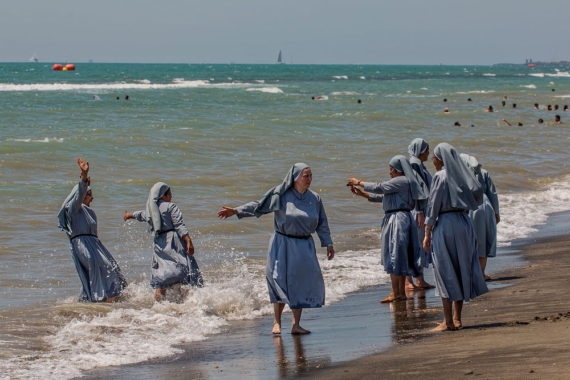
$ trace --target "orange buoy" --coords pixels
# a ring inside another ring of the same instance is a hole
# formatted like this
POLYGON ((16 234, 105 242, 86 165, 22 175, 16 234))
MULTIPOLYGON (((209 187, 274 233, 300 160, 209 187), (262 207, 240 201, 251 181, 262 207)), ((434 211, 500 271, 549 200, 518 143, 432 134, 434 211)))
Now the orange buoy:
POLYGON ((67 70, 71 71, 75 70, 75 65, 70 63, 71 64, 66 64, 64 68, 67 70))
POLYGON ((52 66, 52 70, 56 71, 60 71, 63 70, 63 65, 59 64, 55 64, 52 66))

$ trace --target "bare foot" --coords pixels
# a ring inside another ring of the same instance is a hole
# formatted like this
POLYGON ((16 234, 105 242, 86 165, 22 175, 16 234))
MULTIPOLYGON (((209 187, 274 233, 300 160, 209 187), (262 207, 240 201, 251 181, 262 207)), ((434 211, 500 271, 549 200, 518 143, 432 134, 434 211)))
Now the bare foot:
POLYGON ((453 323, 455 328, 457 329, 461 329, 462 327, 462 322, 459 320, 454 320, 453 323))
POLYGON ((414 290, 418 287, 412 283, 406 283, 405 289, 408 290, 414 290))
POLYGON ((416 284, 416 288, 421 289, 430 289, 435 288, 435 286, 424 281, 422 282, 418 281, 416 284))
POLYGON ((432 332, 455 331, 457 327, 453 326, 448 326, 445 321, 440 323, 436 327, 430 330, 432 332))
POLYGON ((310 334, 312 332, 310 331, 305 329, 300 326, 293 326, 291 330, 291 334, 296 335, 310 334))
POLYGON ((388 303, 393 302, 395 298, 394 293, 390 292, 388 296, 380 301, 382 303, 388 303))
POLYGON ((281 334, 281 325, 278 323, 274 323, 272 331, 272 334, 277 335, 281 334))
POLYGON ((488 275, 484 274, 486 275, 484 275, 485 281, 492 281, 492 277, 488 275))

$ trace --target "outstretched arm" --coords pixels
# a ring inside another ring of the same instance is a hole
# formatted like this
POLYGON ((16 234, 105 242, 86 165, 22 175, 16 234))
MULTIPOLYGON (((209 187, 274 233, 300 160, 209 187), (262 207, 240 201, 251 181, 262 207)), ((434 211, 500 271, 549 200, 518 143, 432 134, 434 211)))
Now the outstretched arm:
POLYGON ((222 206, 222 208, 217 213, 219 218, 222 219, 226 219, 234 215, 237 215, 238 211, 235 208, 227 206, 222 206))

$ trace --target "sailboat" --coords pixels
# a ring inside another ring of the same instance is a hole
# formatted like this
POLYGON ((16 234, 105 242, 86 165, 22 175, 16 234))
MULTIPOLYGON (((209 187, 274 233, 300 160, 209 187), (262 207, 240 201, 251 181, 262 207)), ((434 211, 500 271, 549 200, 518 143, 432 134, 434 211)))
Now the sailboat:
POLYGON ((282 64, 285 63, 282 56, 282 51, 280 50, 277 58, 277 62, 278 64, 282 64))

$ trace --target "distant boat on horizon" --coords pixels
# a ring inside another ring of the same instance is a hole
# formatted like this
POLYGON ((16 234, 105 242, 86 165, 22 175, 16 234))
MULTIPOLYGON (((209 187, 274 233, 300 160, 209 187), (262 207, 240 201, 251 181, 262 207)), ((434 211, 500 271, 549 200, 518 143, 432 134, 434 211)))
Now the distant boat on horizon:
POLYGON ((278 64, 283 64, 285 63, 283 59, 282 51, 280 50, 278 54, 277 61, 278 64))

